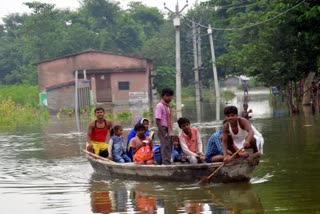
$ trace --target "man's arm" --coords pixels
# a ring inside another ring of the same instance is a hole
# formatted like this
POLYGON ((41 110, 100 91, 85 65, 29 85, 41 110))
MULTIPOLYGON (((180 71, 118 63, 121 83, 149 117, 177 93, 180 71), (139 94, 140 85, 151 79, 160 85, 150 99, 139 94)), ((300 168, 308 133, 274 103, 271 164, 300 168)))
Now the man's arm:
POLYGON ((189 148, 188 148, 186 143, 183 137, 179 137, 180 143, 180 145, 183 151, 183 153, 187 155, 188 156, 193 156, 197 157, 198 155, 189 150, 189 148))
POLYGON ((241 118, 239 118, 239 123, 240 127, 241 127, 248 132, 248 136, 245 138, 245 142, 244 142, 243 146, 246 148, 250 147, 250 142, 252 141, 254 134, 253 130, 249 121, 241 118))
POLYGON ((227 154, 228 146, 228 133, 229 135, 228 127, 228 123, 225 123, 223 127, 222 136, 222 143, 223 151, 223 155, 225 156, 229 155, 227 154))
POLYGON ((157 118, 156 119, 156 124, 158 128, 158 130, 159 130, 161 135, 164 137, 165 137, 167 133, 166 134, 161 125, 161 120, 157 118))
POLYGON ((197 149, 198 153, 202 154, 203 156, 203 146, 202 142, 198 129, 197 130, 197 149))
MULTIPOLYGON (((112 128, 112 122, 110 120, 106 120, 106 124, 108 131, 109 129, 108 134, 110 135, 110 131, 112 128)), ((108 137, 107 135, 106 137, 108 137)), ((110 137, 111 137, 112 136, 110 136, 110 137)))
POLYGON ((113 156, 112 155, 113 139, 112 138, 109 140, 108 147, 108 156, 112 161, 113 156))
POLYGON ((91 141, 92 133, 94 126, 94 122, 90 122, 88 126, 87 135, 87 141, 90 145, 91 141))
POLYGON ((92 144, 91 139, 92 135, 92 131, 94 127, 94 122, 91 122, 88 124, 87 137, 86 150, 90 152, 94 153, 93 145, 92 144))

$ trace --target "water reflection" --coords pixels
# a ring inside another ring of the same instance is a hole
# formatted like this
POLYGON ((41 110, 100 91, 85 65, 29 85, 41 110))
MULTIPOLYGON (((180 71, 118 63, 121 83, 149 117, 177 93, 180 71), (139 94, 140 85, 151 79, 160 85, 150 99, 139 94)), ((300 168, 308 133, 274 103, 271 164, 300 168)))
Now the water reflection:
POLYGON ((152 213, 156 212, 171 213, 202 213, 206 212, 215 213, 240 213, 244 212, 259 213, 263 213, 263 207, 259 197, 250 184, 213 185, 205 187, 200 187, 195 185, 185 184, 174 184, 159 182, 141 182, 129 181, 123 182, 120 180, 106 181, 100 176, 94 174, 91 180, 91 185, 89 189, 92 211, 94 213, 127 212, 142 213, 152 213))
MULTIPOLYGON (((80 150, 86 137, 87 124, 91 118, 79 118, 80 133, 73 117, 59 121, 54 115, 46 126, 34 124, 23 127, 18 126, 0 133, 0 193, 1 213, 47 213, 51 214, 68 213, 105 213, 118 212, 141 213, 153 210, 160 213, 263 213, 273 213, 279 211, 283 213, 311 213, 320 209, 318 201, 320 171, 319 167, 320 135, 320 115, 316 113, 313 115, 311 107, 305 106, 300 115, 288 116, 284 103, 277 97, 270 99, 268 94, 255 94, 250 91, 247 102, 253 113, 252 121, 264 136, 266 142, 264 148, 265 153, 257 170, 251 184, 212 185, 201 187, 191 184, 163 183, 150 181, 146 182, 137 182, 128 180, 107 180, 94 174, 92 168, 80 150)), ((192 124, 199 127, 203 143, 206 143, 211 134, 222 124, 221 120, 216 120, 217 103, 203 102, 201 106, 201 122, 198 122, 194 103, 186 103, 182 113, 189 117, 192 124)), ((137 106, 130 107, 126 106, 112 109, 113 114, 123 111, 130 111, 133 115, 132 121, 124 125, 127 131, 148 108, 137 106)), ((244 101, 243 92, 233 103, 240 108, 244 101)), ((222 110, 226 104, 220 101, 219 106, 220 119, 224 117, 222 110)))

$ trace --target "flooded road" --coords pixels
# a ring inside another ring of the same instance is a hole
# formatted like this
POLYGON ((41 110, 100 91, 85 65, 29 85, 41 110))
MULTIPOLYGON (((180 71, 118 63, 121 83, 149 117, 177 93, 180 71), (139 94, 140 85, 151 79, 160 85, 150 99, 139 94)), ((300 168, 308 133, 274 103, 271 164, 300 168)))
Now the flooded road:
MULTIPOLYGON (((33 124, 27 127, 17 127, 8 131, 0 131, 0 195, 1 213, 5 214, 18 213, 46 213, 50 214, 93 213, 243 213, 320 213, 320 206, 318 202, 320 173, 320 117, 318 112, 314 115, 306 113, 289 117, 279 97, 275 100, 266 93, 251 93, 246 101, 240 93, 232 100, 220 103, 220 115, 223 120, 222 108, 226 105, 237 105, 241 111, 242 102, 247 102, 252 111, 252 123, 258 128, 265 138, 264 154, 253 179, 247 184, 242 183, 234 184, 212 184, 205 186, 199 186, 195 184, 155 182, 146 182, 116 179, 107 179, 94 173, 92 167, 80 151, 86 138, 86 126, 89 120, 85 118, 78 126, 73 119, 59 120, 54 116, 46 127, 33 124)), ((193 125, 199 128, 205 145, 210 135, 221 125, 222 120, 216 121, 216 103, 202 103, 200 119, 196 114, 193 103, 184 102, 183 115, 188 115, 193 125)), ((133 108, 134 116, 131 123, 124 125, 126 133, 143 111, 143 108, 133 108)), ((8 130, 1 126, 0 130, 8 130)), ((113 111, 120 111, 119 108, 113 111)))

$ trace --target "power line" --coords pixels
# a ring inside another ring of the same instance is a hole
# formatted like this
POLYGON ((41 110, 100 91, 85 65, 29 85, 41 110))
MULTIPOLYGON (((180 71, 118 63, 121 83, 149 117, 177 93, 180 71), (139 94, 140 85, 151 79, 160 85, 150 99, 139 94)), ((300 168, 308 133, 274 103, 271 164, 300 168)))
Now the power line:
MULTIPOLYGON (((212 27, 213 30, 222 31, 230 31, 241 30, 253 27, 266 23, 275 19, 287 13, 295 8, 299 6, 306 1, 304 0, 299 3, 295 5, 281 13, 273 17, 260 22, 242 27, 226 28, 218 28, 212 27)), ((192 20, 189 19, 185 16, 183 16, 186 20, 192 23, 194 23, 193 22, 199 26, 203 27, 204 28, 208 29, 208 26, 202 25, 204 24, 197 23, 192 20)))
POLYGON ((207 10, 208 9, 216 10, 219 9, 223 9, 227 8, 232 9, 236 9, 245 7, 250 6, 251 6, 258 4, 267 2, 265 1, 260 1, 253 3, 248 4, 239 6, 235 6, 233 5, 238 5, 246 1, 241 1, 243 2, 240 2, 232 4, 219 6, 219 5, 213 7, 211 6, 205 6, 207 10))
MULTIPOLYGON (((238 5, 245 2, 246 1, 241 1, 239 2, 226 5, 216 6, 216 7, 223 8, 230 7, 236 5, 238 5)), ((213 9, 215 9, 215 7, 214 7, 206 6, 213 9)))

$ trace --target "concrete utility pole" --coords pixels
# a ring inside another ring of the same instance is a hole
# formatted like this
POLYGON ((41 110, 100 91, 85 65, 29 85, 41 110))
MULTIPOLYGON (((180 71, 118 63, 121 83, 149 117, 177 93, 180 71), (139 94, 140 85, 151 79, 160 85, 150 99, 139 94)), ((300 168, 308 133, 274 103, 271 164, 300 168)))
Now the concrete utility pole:
MULTIPOLYGON (((208 29, 207 33, 208 32, 210 39, 210 43, 212 59, 213 72, 214 80, 215 89, 216 99, 220 99, 219 85, 218 83, 217 70, 215 56, 214 48, 213 37, 212 35, 213 33, 211 26, 212 25, 209 25, 208 29)), ((220 116, 218 110, 216 113, 216 119, 219 120, 220 116)))
POLYGON ((200 93, 199 80, 199 76, 198 59, 198 53, 197 48, 198 50, 197 43, 197 31, 196 26, 194 22, 192 22, 192 26, 193 42, 193 46, 194 64, 195 84, 195 92, 196 106, 196 110, 198 122, 200 122, 201 114, 200 110, 201 106, 200 101, 200 93))
POLYGON ((175 18, 173 20, 173 24, 175 28, 176 34, 176 106, 177 118, 179 118, 182 116, 181 105, 181 69, 180 42, 180 15, 183 10, 188 6, 188 1, 186 1, 186 4, 180 11, 179 8, 178 0, 177 0, 176 9, 175 7, 175 12, 171 11, 168 7, 167 9, 165 2, 164 4, 164 8, 168 10, 170 13, 175 14, 175 18))
POLYGON ((203 99, 202 92, 202 83, 201 72, 203 71, 202 62, 201 45, 201 29, 202 28, 198 27, 198 36, 197 40, 198 48, 198 59, 199 75, 199 79, 200 95, 200 101, 204 100, 203 99))
POLYGON ((217 71, 215 55, 213 39, 213 34, 212 36, 213 32, 211 26, 212 25, 209 25, 208 32, 210 39, 210 43, 212 59, 213 71, 214 81, 216 97, 220 97, 219 86, 218 82, 217 71))

